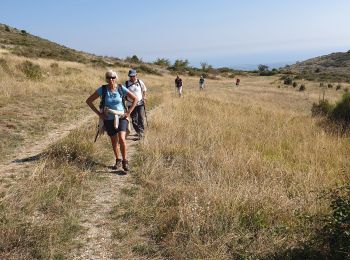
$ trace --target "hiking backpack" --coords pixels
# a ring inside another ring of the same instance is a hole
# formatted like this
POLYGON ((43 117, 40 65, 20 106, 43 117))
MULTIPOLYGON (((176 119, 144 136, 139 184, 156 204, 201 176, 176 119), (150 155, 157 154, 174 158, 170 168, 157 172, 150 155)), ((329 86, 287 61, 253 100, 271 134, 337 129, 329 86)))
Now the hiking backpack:
MULTIPOLYGON (((107 85, 102 85, 102 92, 101 99, 100 103, 99 108, 102 109, 105 107, 105 99, 107 92, 107 85)), ((124 100, 126 99, 126 95, 123 93, 122 89, 122 85, 120 84, 118 84, 118 86, 117 90, 122 99, 123 106, 125 111, 127 111, 124 100)))

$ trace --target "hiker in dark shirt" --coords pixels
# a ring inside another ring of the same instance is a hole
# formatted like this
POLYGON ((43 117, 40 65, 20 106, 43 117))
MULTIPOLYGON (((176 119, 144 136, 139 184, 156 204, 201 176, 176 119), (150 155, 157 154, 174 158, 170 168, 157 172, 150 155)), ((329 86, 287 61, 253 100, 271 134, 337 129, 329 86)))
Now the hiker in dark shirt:
POLYGON ((238 77, 236 80, 236 87, 238 87, 240 83, 240 79, 238 77))
POLYGON ((179 76, 178 74, 175 80, 175 86, 177 89, 179 96, 180 98, 182 95, 182 91, 183 85, 182 80, 179 76))

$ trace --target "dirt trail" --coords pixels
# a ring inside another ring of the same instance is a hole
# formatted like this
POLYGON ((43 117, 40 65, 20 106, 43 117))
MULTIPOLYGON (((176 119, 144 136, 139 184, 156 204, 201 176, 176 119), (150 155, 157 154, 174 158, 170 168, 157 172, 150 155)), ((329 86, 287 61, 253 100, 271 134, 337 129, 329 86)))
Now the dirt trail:
POLYGON ((54 143, 68 135, 73 129, 75 129, 92 120, 93 115, 89 115, 79 122, 65 124, 59 128, 49 133, 41 139, 36 141, 32 143, 28 143, 14 151, 12 158, 8 161, 0 164, 0 192, 4 192, 4 189, 7 189, 13 182, 31 172, 33 164, 30 163, 40 158, 40 156, 43 152, 50 144, 54 143))
MULTIPOLYGON (((120 202, 122 196, 121 189, 130 187, 130 180, 132 177, 129 171, 127 174, 120 169, 115 171, 107 169, 102 169, 97 172, 99 176, 100 180, 93 189, 94 193, 91 200, 86 202, 84 206, 80 209, 80 215, 82 216, 81 223, 84 229, 80 236, 74 240, 81 246, 71 253, 71 258, 76 259, 114 259, 118 258, 129 259, 135 259, 131 251, 127 250, 129 252, 121 252, 118 250, 123 242, 120 239, 113 237, 113 231, 116 224, 116 221, 112 214, 114 210, 118 210, 117 206, 120 202)), ((135 151, 136 142, 128 137, 127 144, 127 158, 131 158, 135 151)), ((110 165, 114 165, 114 161, 106 162, 110 165)), ((136 233, 138 231, 132 231, 136 233)))
MULTIPOLYGON (((131 182, 132 177, 130 173, 125 175, 122 170, 113 171, 106 169, 99 169, 97 173, 100 180, 93 184, 93 188, 94 194, 91 194, 91 201, 85 201, 79 211, 81 218, 81 224, 84 230, 74 241, 80 246, 69 254, 69 259, 112 259, 119 258, 128 259, 143 258, 132 253, 132 243, 136 241, 140 241, 144 244, 144 239, 139 236, 139 231, 132 230, 125 222, 114 220, 111 213, 116 209, 121 197, 121 190, 132 186, 131 182), (113 238, 113 226, 120 225, 119 229, 129 233, 133 237, 132 241, 123 241, 120 237, 119 239, 113 238)), ((10 161, 0 164, 0 191, 4 194, 18 179, 27 177, 32 172, 35 165, 33 162, 40 158, 40 154, 51 144, 54 143, 68 135, 70 131, 84 124, 93 118, 93 114, 77 124, 76 122, 62 126, 61 128, 51 132, 39 140, 32 144, 27 145, 23 150, 18 149, 14 154, 10 161)), ((137 142, 131 138, 127 139, 128 147, 128 156, 129 160, 133 156, 137 142)), ((105 162, 111 166, 114 162, 105 162)))

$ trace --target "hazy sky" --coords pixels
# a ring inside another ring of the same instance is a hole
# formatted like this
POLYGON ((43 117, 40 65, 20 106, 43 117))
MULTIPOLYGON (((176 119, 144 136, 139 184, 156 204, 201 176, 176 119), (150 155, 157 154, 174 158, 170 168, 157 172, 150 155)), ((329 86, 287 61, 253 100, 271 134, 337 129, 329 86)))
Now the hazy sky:
POLYGON ((97 54, 123 58, 134 54, 146 61, 152 61, 157 58, 188 59, 192 65, 198 66, 200 61, 204 61, 215 66, 233 66, 239 64, 250 64, 284 62, 293 62, 338 51, 346 51, 350 49, 350 0, 187 0, 69 0, 0 0, 0 22, 75 49, 97 54))

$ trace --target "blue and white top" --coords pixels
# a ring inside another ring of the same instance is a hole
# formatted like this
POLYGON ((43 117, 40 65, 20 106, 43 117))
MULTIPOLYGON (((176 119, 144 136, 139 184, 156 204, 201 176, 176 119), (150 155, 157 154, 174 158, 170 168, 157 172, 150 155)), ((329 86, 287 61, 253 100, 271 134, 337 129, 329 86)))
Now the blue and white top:
MULTIPOLYGON (((120 111, 124 111, 124 107, 122 101, 123 103, 122 97, 118 91, 118 85, 117 87, 114 91, 110 91, 107 85, 105 100, 105 106, 106 106, 111 109, 120 111)), ((126 94, 130 92, 129 91, 126 87, 122 86, 122 89, 123 95, 128 95, 126 94)), ((107 120, 114 120, 115 115, 113 114, 108 114, 107 120)), ((97 92, 100 97, 102 96, 102 85, 101 87, 97 89, 97 92)))

